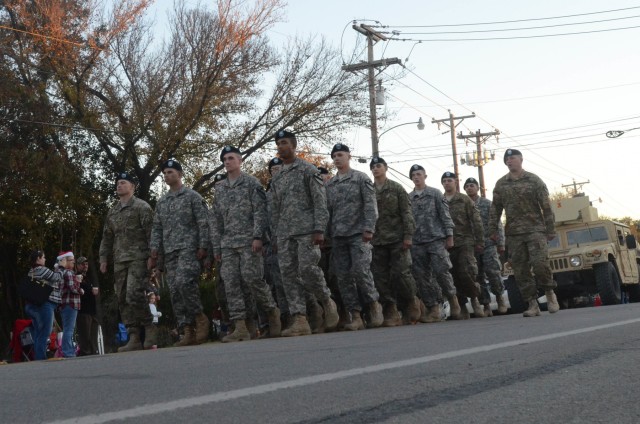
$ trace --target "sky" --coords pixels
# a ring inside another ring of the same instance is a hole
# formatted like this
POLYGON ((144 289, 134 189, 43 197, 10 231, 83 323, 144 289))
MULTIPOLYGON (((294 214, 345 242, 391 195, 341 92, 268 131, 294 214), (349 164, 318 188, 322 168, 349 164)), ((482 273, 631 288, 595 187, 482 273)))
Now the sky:
MULTIPOLYGON (((380 138, 380 154, 390 165, 389 177, 412 189, 407 173, 413 163, 424 165, 428 175, 427 184, 439 188, 442 172, 454 170, 451 143, 447 127, 431 124, 432 119, 448 118, 450 109, 455 116, 476 114, 476 118, 465 119, 455 131, 464 133, 500 131, 500 137, 490 137, 482 147, 495 153, 495 159, 483 166, 488 198, 496 181, 508 171, 502 161, 505 149, 514 148, 522 150, 525 169, 542 177, 551 193, 566 191, 562 185, 590 181, 581 188, 604 216, 640 218, 640 197, 632 191, 638 172, 640 128, 640 95, 640 1, 611 0, 606 2, 584 0, 548 1, 464 0, 455 2, 400 0, 395 1, 329 0, 321 1, 289 0, 282 21, 269 30, 268 35, 275 45, 286 43, 289 38, 297 36, 321 35, 344 52, 345 60, 362 35, 352 29, 353 22, 385 26, 378 29, 395 38, 415 40, 379 42, 375 47, 375 59, 399 57, 406 68, 405 76, 398 78, 399 67, 387 69, 379 75, 385 88, 386 105, 378 107, 378 114, 389 115, 388 119, 378 122, 379 131, 422 118, 426 126, 421 132, 413 123, 393 129, 380 138), (627 131, 618 138, 606 138, 605 133, 611 130, 627 131), (446 39, 478 39, 495 38, 491 40, 432 41, 446 39), (581 34, 550 36, 577 32, 590 32, 581 34)), ((361 127, 344 134, 354 156, 372 157, 370 129, 361 127)), ((460 180, 478 176, 478 168, 459 163, 460 180)), ((458 155, 475 150, 475 145, 457 140, 458 155)), ((158 0, 156 7, 170 7, 171 0, 158 0)), ((354 162, 354 167, 368 173, 368 166, 354 162)), ((367 59, 363 50, 361 60, 367 59)))

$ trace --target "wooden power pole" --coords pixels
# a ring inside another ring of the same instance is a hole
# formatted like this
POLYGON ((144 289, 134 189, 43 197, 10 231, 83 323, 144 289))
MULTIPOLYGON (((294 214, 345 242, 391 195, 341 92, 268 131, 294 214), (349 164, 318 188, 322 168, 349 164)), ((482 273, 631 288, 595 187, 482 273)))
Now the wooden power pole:
POLYGON ((466 118, 475 118, 475 114, 457 117, 452 114, 449 109, 449 117, 442 119, 432 119, 432 123, 438 124, 443 123, 450 127, 452 149, 454 172, 456 175, 456 185, 457 191, 460 191, 459 174, 457 156, 456 139, 455 128, 466 118), (461 121, 456 124, 455 121, 457 120, 461 121))
POLYGON ((497 130, 492 132, 482 133, 479 129, 475 133, 471 133, 467 135, 460 134, 457 136, 461 139, 470 139, 475 138, 476 150, 472 159, 466 161, 467 165, 478 167, 478 177, 481 193, 481 197, 486 197, 486 187, 484 177, 483 166, 493 158, 485 154, 483 156, 482 144, 484 144, 489 137, 499 135, 501 131, 497 130))

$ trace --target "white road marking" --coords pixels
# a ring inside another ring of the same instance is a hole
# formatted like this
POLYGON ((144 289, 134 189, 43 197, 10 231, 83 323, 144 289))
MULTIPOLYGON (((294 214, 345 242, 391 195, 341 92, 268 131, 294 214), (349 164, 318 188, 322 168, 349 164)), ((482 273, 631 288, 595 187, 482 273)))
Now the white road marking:
POLYGON ((424 364, 431 362, 521 345, 545 341, 612 328, 640 322, 640 318, 618 322, 540 336, 458 350, 404 360, 310 376, 235 390, 153 404, 112 412, 90 415, 51 422, 55 424, 66 424, 77 423, 96 424, 174 411, 180 409, 194 407, 267 393, 279 390, 338 380, 354 376, 373 373, 410 366, 424 364))

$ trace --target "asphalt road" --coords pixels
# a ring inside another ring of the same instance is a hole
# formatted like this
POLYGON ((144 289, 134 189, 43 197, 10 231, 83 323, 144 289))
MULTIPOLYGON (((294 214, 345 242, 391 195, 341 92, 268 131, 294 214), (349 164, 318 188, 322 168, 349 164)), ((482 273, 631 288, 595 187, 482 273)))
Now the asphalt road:
POLYGON ((231 344, 211 343, 200 346, 52 361, 15 364, 0 367, 0 423, 74 422, 97 423, 121 420, 138 423, 410 423, 640 423, 640 304, 570 310, 530 319, 515 315, 465 321, 326 334, 287 339, 275 339, 231 344))

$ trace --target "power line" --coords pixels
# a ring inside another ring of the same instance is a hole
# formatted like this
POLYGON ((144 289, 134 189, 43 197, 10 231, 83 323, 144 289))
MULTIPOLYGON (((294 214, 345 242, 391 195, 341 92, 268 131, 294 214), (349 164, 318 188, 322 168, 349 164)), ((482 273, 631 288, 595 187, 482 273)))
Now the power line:
POLYGON ((487 25, 498 24, 513 23, 533 21, 560 19, 583 16, 617 12, 636 9, 640 9, 640 6, 631 7, 584 13, 550 17, 532 18, 516 20, 473 23, 451 24, 427 25, 391 25, 383 26, 381 27, 408 28, 426 28, 447 27, 468 26, 487 25))
POLYGON ((484 41, 507 40, 525 39, 542 38, 555 37, 577 35, 607 32, 640 28, 640 26, 630 26, 628 27, 612 28, 606 29, 585 31, 564 33, 548 34, 522 36, 500 37, 470 38, 433 39, 400 38, 389 38, 390 41, 431 42, 449 42, 472 41, 484 41))

